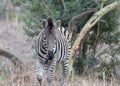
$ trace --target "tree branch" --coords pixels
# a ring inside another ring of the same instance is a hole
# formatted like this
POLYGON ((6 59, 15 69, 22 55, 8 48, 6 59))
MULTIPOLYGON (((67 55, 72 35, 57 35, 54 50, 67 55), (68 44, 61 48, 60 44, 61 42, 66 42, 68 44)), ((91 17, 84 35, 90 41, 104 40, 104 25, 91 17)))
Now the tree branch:
POLYGON ((119 5, 120 7, 120 0, 119 1, 115 1, 107 6, 101 9, 92 16, 84 26, 79 34, 72 47, 72 51, 70 56, 71 60, 69 61, 71 61, 69 66, 70 70, 69 72, 71 72, 73 67, 74 59, 75 59, 74 56, 75 55, 77 50, 80 48, 80 44, 82 40, 86 37, 87 33, 89 33, 89 32, 92 28, 101 18, 102 17, 109 12, 114 9, 118 7, 119 5))
POLYGON ((15 66, 20 68, 21 69, 22 68, 22 64, 24 64, 18 59, 19 58, 14 55, 4 50, 0 49, 0 56, 3 56, 10 60, 15 66))
POLYGON ((61 0, 62 4, 63 4, 64 10, 67 10, 67 8, 65 4, 64 0, 61 0))
POLYGON ((69 32, 73 31, 74 28, 72 27, 74 26, 73 23, 74 22, 79 19, 85 16, 95 12, 99 9, 98 8, 94 8, 96 9, 93 9, 83 12, 82 13, 72 17, 70 21, 68 23, 68 30, 69 32))

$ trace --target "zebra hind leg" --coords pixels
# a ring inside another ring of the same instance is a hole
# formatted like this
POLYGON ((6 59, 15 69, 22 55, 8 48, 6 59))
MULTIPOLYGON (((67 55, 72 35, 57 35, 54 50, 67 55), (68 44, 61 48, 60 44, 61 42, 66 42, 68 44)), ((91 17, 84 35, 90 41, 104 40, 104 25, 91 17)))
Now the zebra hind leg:
POLYGON ((66 81, 67 76, 68 72, 68 61, 63 61, 62 65, 63 69, 63 76, 61 82, 61 86, 64 86, 64 84, 66 81))

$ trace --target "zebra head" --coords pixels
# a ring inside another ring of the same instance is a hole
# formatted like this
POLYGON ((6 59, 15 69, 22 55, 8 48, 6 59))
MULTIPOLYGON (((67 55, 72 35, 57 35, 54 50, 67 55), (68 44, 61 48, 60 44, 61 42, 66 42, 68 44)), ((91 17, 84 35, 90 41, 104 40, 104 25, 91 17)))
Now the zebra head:
POLYGON ((51 18, 47 19, 48 20, 44 19, 42 22, 43 29, 44 27, 43 37, 46 41, 47 49, 47 58, 48 60, 52 60, 54 58, 54 54, 56 39, 56 35, 55 30, 56 26, 51 18))

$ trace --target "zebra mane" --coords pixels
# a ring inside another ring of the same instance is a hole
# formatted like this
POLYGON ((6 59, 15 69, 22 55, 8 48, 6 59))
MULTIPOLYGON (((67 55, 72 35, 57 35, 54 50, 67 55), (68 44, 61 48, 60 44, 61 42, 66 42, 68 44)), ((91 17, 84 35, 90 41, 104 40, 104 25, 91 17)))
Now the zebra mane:
POLYGON ((48 23, 48 29, 52 30, 51 29, 55 26, 54 25, 52 18, 49 18, 47 19, 48 23))

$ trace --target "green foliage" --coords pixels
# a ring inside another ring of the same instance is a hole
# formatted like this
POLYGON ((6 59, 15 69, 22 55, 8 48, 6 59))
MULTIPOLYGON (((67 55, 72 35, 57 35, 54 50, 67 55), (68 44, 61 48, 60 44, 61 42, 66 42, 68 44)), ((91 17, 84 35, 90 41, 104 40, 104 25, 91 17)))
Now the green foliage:
MULTIPOLYGON (((93 34, 91 34, 88 38, 90 39, 86 39, 84 43, 88 43, 86 44, 90 46, 85 52, 87 52, 87 50, 89 50, 90 47, 90 51, 92 48, 92 52, 91 50, 89 54, 88 52, 87 55, 84 57, 82 57, 83 52, 81 53, 80 54, 79 58, 76 58, 76 61, 74 65, 76 72, 77 73, 82 74, 80 73, 88 74, 86 75, 92 74, 96 76, 96 71, 99 76, 99 77, 103 77, 103 72, 105 72, 106 77, 109 78, 113 75, 115 74, 115 66, 118 65, 115 59, 110 60, 112 61, 109 64, 103 61, 99 62, 99 60, 94 57, 95 51, 96 53, 96 48, 95 44, 99 43, 103 43, 105 42, 106 44, 110 44, 115 43, 117 45, 119 42, 120 37, 120 33, 118 30, 117 32, 118 26, 117 28, 118 24, 117 20, 118 18, 119 13, 116 8, 115 10, 112 11, 106 15, 94 26, 92 32, 93 30, 93 34), (99 64, 101 64, 99 68, 99 71, 94 70, 94 67, 98 65, 99 64), (91 52, 93 54, 90 54, 91 52)), ((90 17, 91 16, 86 16, 86 17, 81 19, 82 23, 80 23, 78 28, 78 32, 80 31, 80 27, 82 27, 85 23, 90 17)), ((120 52, 119 47, 115 49, 117 50, 111 53, 113 54, 111 56, 114 58, 114 57, 118 50, 120 52)), ((108 1, 106 4, 109 3, 108 1)))
MULTIPOLYGON (((65 9, 61 0, 26 0, 26 6, 27 12, 24 14, 22 14, 20 19, 21 19, 26 23, 25 30, 26 34, 30 36, 31 37, 38 35, 39 31, 35 31, 41 29, 41 24, 40 26, 41 19, 52 17, 54 20, 60 19, 62 22, 62 26, 67 27, 69 21, 72 17, 77 15, 85 11, 90 10, 96 8, 100 9, 102 3, 103 5, 103 7, 111 3, 116 0, 64 0, 65 6, 66 4, 66 9, 65 9)), ((106 72, 104 73, 109 75, 106 76, 111 76, 112 71, 110 70, 114 70, 115 65, 118 65, 113 61, 111 61, 110 64, 108 64, 104 62, 100 62, 94 57, 96 52, 96 47, 97 43, 102 43, 111 44, 113 43, 118 44, 120 36, 120 32, 116 32, 118 28, 117 27, 118 23, 117 22, 119 12, 116 9, 110 12, 101 19, 99 21, 93 28, 93 30, 92 28, 93 34, 91 34, 87 37, 86 38, 83 43, 87 43, 86 49, 82 48, 85 49, 81 52, 79 54, 78 58, 76 58, 76 61, 74 65, 75 69, 77 72, 78 73, 82 73, 84 72, 89 73, 88 70, 93 70, 94 66, 95 66, 100 63, 101 63, 101 66, 99 70, 102 72, 106 72), (86 51, 91 50, 89 53, 86 51), (83 55, 84 53, 85 55, 85 56, 83 55), (86 53, 88 54, 85 54, 86 53)), ((81 29, 88 20, 92 15, 93 14, 89 14, 82 18, 75 21, 75 25, 73 37, 72 41, 74 42, 75 38, 78 36, 75 34, 81 31, 81 29)), ((24 0, 14 0, 13 4, 14 6, 18 6, 22 4, 24 0)), ((118 52, 120 47, 114 52, 113 51, 113 55, 117 52, 118 52)))
MULTIPOLYGON (((22 5, 24 2, 25 4, 27 0, 12 0, 12 5, 14 6, 18 6, 18 7, 22 5)), ((30 0, 28 0, 28 1, 29 1, 30 0)))
POLYGON ((107 78, 109 81, 110 77, 111 77, 115 75, 115 69, 116 71, 115 67, 120 64, 120 63, 116 57, 113 57, 109 63, 104 61, 102 61, 100 67, 95 70, 95 72, 100 73, 96 76, 102 78, 103 78, 103 73, 105 73, 106 80, 107 78))
POLYGON ((19 20, 22 21, 26 22, 27 20, 27 16, 23 13, 21 14, 20 15, 19 20))
POLYGON ((0 79, 2 80, 6 80, 4 79, 8 78, 9 74, 10 74, 10 70, 9 69, 7 65, 7 67, 0 62, 0 79))
POLYGON ((85 58, 81 57, 80 58, 76 58, 75 62, 73 66, 75 68, 75 72, 79 74, 83 73, 84 71, 84 61, 83 63, 84 60, 83 59, 85 58))
POLYGON ((15 18, 15 16, 16 16, 14 12, 9 11, 8 13, 9 19, 15 18))
POLYGON ((105 22, 101 22, 100 26, 101 26, 100 34, 101 33, 103 34, 100 35, 100 39, 105 41, 107 44, 112 43, 118 43, 119 41, 120 36, 120 32, 117 32, 118 28, 117 25, 118 27, 118 21, 117 20, 119 16, 120 11, 119 13, 118 9, 114 9, 114 10, 110 12, 101 19, 105 22))
POLYGON ((97 64, 98 64, 97 58, 96 60, 93 55, 88 55, 88 57, 84 60, 84 64, 88 67, 92 67, 96 65, 97 64))
POLYGON ((113 52, 112 53, 112 58, 108 60, 110 60, 110 62, 104 61, 104 59, 99 60, 95 58, 94 57, 92 54, 89 54, 87 58, 86 56, 86 60, 85 57, 81 57, 76 59, 74 66, 76 74, 78 74, 91 75, 99 78, 103 78, 103 76, 104 78, 103 73, 105 73, 105 77, 108 81, 110 78, 111 77, 112 77, 116 74, 116 70, 115 67, 120 64, 120 63, 117 57, 116 58, 113 52), (99 65, 98 67, 96 66, 99 65))
POLYGON ((113 50, 116 52, 116 54, 120 54, 120 46, 116 49, 113 50))
POLYGON ((2 17, 4 13, 3 8, 3 3, 5 2, 1 1, 0 2, 0 17, 2 17))
POLYGON ((3 11, 2 4, 0 4, 0 13, 3 11))
POLYGON ((22 4, 22 0, 13 0, 13 6, 20 6, 22 4))
MULTIPOLYGON (((86 71, 87 71, 92 68, 100 62, 96 58, 94 58, 94 56, 91 54, 88 55, 88 57, 83 57, 81 56, 81 57, 76 59, 74 66, 75 67, 76 71, 79 74, 83 73, 83 72, 86 72, 87 73, 86 71)), ((89 73, 89 72, 88 73, 89 73)))
MULTIPOLYGON (((59 19, 62 21, 62 25, 65 27, 67 27, 68 22, 71 18, 71 17, 76 15, 86 10, 94 8, 96 6, 97 6, 94 1, 95 0, 90 1, 92 0, 72 0, 68 1, 70 0, 65 0, 66 10, 65 10, 61 1, 50 0, 46 1, 38 0, 28 0, 27 4, 28 2, 27 9, 28 9, 30 13, 29 14, 28 19, 30 19, 29 22, 35 22, 35 25, 33 26, 31 26, 31 24, 27 22, 26 25, 30 28, 32 27, 33 30, 36 25, 37 27, 39 23, 40 25, 40 19, 51 17, 56 20, 59 19), (95 5, 91 5, 92 2, 95 5)), ((38 28, 40 28, 39 26, 38 28)))
POLYGON ((120 33, 120 32, 116 32, 115 34, 109 35, 105 37, 105 40, 107 44, 112 43, 119 43, 120 33))

